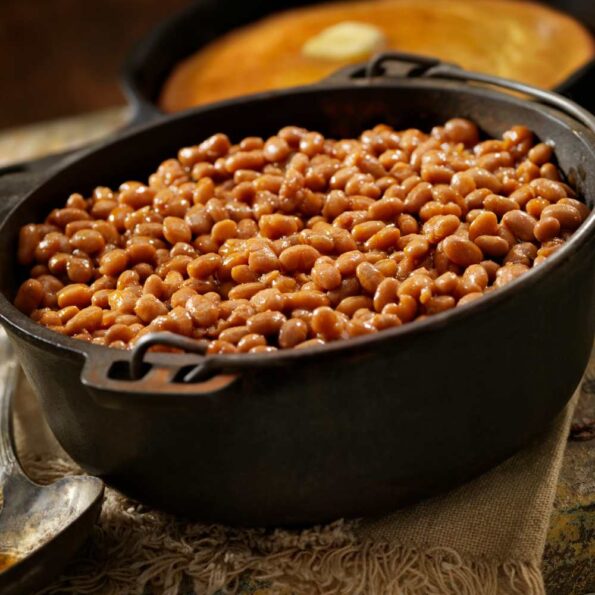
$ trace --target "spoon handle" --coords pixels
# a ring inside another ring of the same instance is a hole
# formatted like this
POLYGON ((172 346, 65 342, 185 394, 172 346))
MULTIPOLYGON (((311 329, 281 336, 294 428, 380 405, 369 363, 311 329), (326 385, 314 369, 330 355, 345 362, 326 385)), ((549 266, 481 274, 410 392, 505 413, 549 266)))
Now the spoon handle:
POLYGON ((16 387, 18 375, 18 365, 12 347, 4 330, 0 326, 0 484, 3 478, 15 472, 21 472, 15 453, 12 438, 11 407, 11 401, 16 387))

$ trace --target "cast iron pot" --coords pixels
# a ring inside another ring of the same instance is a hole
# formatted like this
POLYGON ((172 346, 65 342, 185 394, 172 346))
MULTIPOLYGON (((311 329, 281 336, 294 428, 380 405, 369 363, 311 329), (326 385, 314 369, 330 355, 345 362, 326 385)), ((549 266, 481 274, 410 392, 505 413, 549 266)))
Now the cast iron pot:
POLYGON ((19 199, 0 226, 0 316, 55 435, 76 463, 126 494, 165 509, 211 521, 256 525, 312 523, 339 517, 378 514, 454 486, 500 462, 534 439, 565 405, 580 379, 592 347, 595 323, 595 212, 568 243, 534 271, 476 302, 430 318, 372 335, 315 348, 270 354, 203 356, 204 345, 166 334, 148 336, 131 352, 110 349, 58 335, 28 319, 10 304, 21 278, 14 261, 19 226, 42 218, 74 191, 88 192, 95 186, 145 178, 165 157, 220 130, 237 140, 248 135, 267 136, 288 123, 309 127, 337 137, 356 134, 375 123, 386 122, 397 127, 429 127, 454 116, 470 117, 489 135, 498 135, 517 122, 529 126, 541 139, 554 141, 560 168, 593 209, 595 194, 595 124, 593 116, 559 96, 409 56, 409 77, 392 78, 389 73, 394 55, 374 60, 365 76, 362 68, 349 69, 326 83, 232 100, 155 121, 69 159, 52 172, 36 189, 19 199), (148 345, 161 342, 185 346, 191 352, 185 355, 145 354, 148 345), (526 91, 550 106, 512 96, 495 85, 526 91))

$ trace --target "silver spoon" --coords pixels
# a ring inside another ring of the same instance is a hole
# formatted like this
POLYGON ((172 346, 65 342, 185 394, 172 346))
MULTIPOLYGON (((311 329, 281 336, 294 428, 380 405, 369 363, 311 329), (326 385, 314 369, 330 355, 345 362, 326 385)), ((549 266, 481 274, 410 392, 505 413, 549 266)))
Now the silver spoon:
POLYGON ((15 390, 18 374, 18 366, 5 332, 0 328, 0 498, 2 505, 0 513, 0 594, 7 595, 29 594, 46 585, 57 575, 87 537, 100 511, 104 489, 101 480, 88 476, 65 477, 47 486, 41 486, 31 481, 25 474, 17 461, 13 445, 11 417, 11 400, 15 390))

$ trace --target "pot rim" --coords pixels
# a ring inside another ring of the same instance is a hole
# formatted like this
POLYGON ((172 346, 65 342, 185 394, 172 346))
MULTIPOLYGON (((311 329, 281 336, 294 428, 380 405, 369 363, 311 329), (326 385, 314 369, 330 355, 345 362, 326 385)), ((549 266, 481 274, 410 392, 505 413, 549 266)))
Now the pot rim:
MULTIPOLYGON (((563 266, 595 238, 595 208, 565 244, 541 264, 502 287, 467 304, 431 316, 423 320, 410 322, 372 334, 328 343, 303 349, 292 349, 263 354, 227 354, 221 357, 232 366, 236 361, 251 362, 257 368, 279 366, 286 362, 300 361, 324 355, 337 355, 354 351, 387 341, 402 340, 441 330, 446 326, 471 316, 479 316, 503 302, 514 298, 518 292, 534 285, 563 266)), ((508 102, 514 105, 533 105, 541 111, 547 112, 567 126, 571 126, 577 137, 577 143, 589 144, 595 162, 595 135, 560 111, 521 99, 498 90, 440 79, 383 78, 379 79, 358 79, 282 89, 234 98, 165 116, 125 131, 118 136, 69 156, 38 185, 19 199, 0 225, 0 234, 16 210, 46 183, 75 163, 95 153, 148 131, 158 132, 159 128, 200 113, 207 113, 225 107, 241 107, 249 102, 266 101, 273 98, 291 95, 305 95, 325 89, 347 93, 357 87, 417 87, 470 94, 508 102)), ((132 349, 118 350, 62 335, 36 322, 18 310, 4 294, 0 292, 0 321, 18 335, 26 337, 28 341, 62 350, 74 356, 88 357, 100 351, 117 352, 122 360, 130 360, 132 349)), ((219 357, 214 354, 205 356, 209 358, 219 357)), ((179 354, 169 354, 165 357, 175 357, 179 354)))

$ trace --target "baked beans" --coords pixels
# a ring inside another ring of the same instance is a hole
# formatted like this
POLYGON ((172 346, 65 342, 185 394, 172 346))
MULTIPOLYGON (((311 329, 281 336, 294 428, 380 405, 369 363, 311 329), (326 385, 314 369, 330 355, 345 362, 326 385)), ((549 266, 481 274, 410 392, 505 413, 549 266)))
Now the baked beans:
POLYGON ((18 261, 29 273, 16 294, 14 305, 36 321, 60 333, 109 347, 128 348, 149 331, 166 330, 209 342, 208 353, 269 353, 279 349, 304 348, 376 332, 459 307, 503 286, 543 262, 562 245, 589 215, 589 208, 578 200, 555 165, 553 146, 536 140, 527 128, 515 125, 498 139, 480 139, 479 129, 469 120, 455 118, 427 133, 413 129, 398 132, 383 124, 365 132, 357 139, 330 140, 318 133, 289 125, 270 138, 249 137, 234 145, 225 134, 217 134, 163 162, 146 182, 128 181, 116 189, 98 187, 88 198, 74 193, 42 223, 28 223, 19 232, 18 261))

